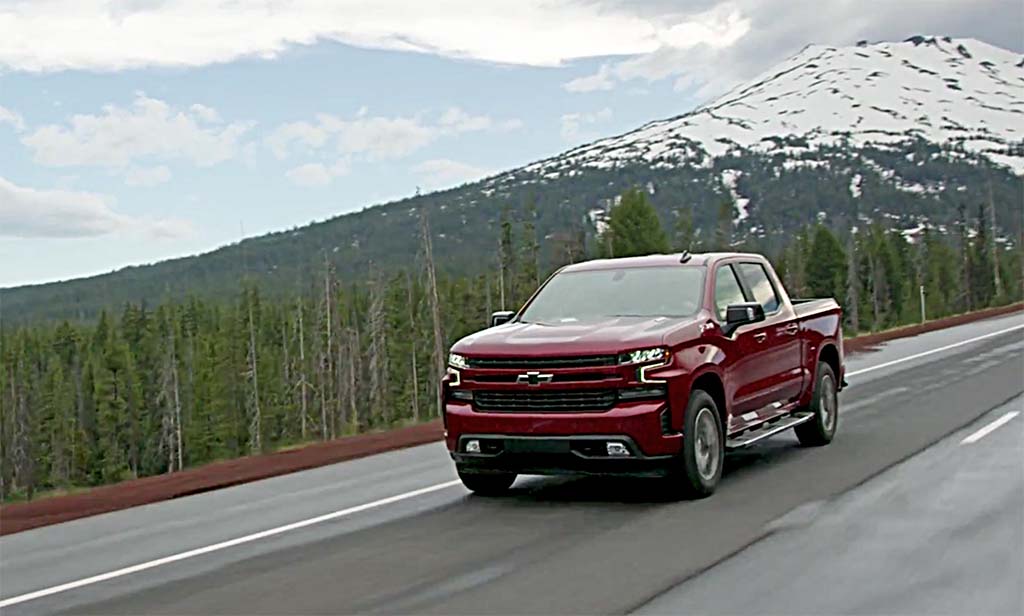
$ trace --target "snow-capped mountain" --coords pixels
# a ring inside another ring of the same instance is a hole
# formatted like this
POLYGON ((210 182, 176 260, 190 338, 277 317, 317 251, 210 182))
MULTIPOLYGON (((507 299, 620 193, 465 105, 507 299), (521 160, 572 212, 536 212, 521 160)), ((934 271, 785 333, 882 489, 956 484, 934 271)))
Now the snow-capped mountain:
POLYGON ((579 166, 605 168, 639 162, 657 166, 701 165, 736 148, 766 152, 804 150, 845 141, 853 146, 890 144, 919 139, 988 157, 993 162, 1008 166, 1018 175, 1024 174, 1024 60, 1014 53, 973 39, 952 39, 948 37, 914 37, 903 42, 863 43, 850 47, 808 46, 796 55, 710 103, 684 115, 647 124, 629 133, 600 140, 528 166, 521 171, 540 173, 550 179, 579 166))
POLYGON ((417 256, 421 214, 428 214, 438 264, 462 276, 494 265, 499 233, 506 218, 532 221, 546 267, 594 242, 609 208, 627 188, 643 188, 665 223, 687 210, 696 229, 705 234, 721 228, 725 204, 732 204, 733 238, 766 253, 775 253, 806 225, 821 221, 837 230, 881 225, 911 237, 927 228, 941 234, 953 231, 965 215, 969 226, 980 224, 979 205, 995 212, 997 242, 1010 247, 1021 239, 1020 203, 1024 169, 1024 61, 1012 53, 975 40, 917 37, 901 43, 866 44, 842 48, 813 46, 695 111, 573 149, 554 157, 468 184, 371 207, 296 229, 256 238, 203 255, 172 260, 87 279, 4 290, 4 320, 92 318, 99 312, 152 296, 153 288, 169 294, 233 297, 240 281, 257 275, 270 294, 294 289, 328 258, 340 276, 363 280, 368 268, 406 268, 417 256))

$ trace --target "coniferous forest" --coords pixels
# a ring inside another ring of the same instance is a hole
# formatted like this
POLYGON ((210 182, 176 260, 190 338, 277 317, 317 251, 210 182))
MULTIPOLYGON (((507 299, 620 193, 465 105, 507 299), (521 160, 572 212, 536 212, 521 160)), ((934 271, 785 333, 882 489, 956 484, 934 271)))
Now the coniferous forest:
POLYGON ((927 227, 911 238, 878 222, 838 231, 821 224, 802 228, 780 249, 773 250, 755 237, 734 237, 731 203, 724 204, 716 224, 695 224, 693 209, 676 209, 673 226, 662 225, 645 192, 630 189, 610 210, 605 233, 593 239, 572 230, 542 236, 535 225, 535 210, 502 216, 492 262, 475 276, 457 277, 435 264, 434 245, 439 239, 420 215, 417 257, 402 268, 377 268, 372 262, 361 277, 350 279, 338 272, 326 255, 308 264, 309 275, 296 292, 284 293, 245 279, 235 297, 168 297, 152 303, 128 303, 89 322, 40 322, 0 326, 0 494, 5 500, 33 498, 45 493, 169 472, 209 462, 437 418, 437 382, 448 347, 456 339, 484 326, 490 311, 520 306, 555 266, 598 256, 622 256, 686 248, 694 252, 719 249, 767 251, 794 297, 834 296, 844 305, 847 336, 920 321, 922 286, 927 319, 1021 300, 1023 250, 992 237, 992 207, 960 208, 953 230, 943 234, 927 227))

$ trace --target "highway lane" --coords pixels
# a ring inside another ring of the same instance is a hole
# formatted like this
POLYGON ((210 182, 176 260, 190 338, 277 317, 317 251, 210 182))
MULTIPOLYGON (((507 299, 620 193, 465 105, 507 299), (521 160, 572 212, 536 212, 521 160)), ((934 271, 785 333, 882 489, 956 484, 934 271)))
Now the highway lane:
MULTIPOLYGON (((799 449, 788 436, 730 458, 724 484, 711 500, 677 503, 660 500, 656 482, 531 478, 520 481, 511 497, 493 500, 468 496, 460 487, 451 487, 287 533, 7 607, 4 613, 211 613, 435 612, 439 613, 624 612, 642 604, 763 536, 767 524, 800 504, 835 496, 962 426, 1022 391, 1022 330, 991 337, 878 370, 871 368, 1024 323, 1019 314, 889 343, 876 353, 850 359, 851 388, 843 393, 840 434, 832 446, 818 450, 799 449)), ((441 445, 430 445, 0 538, 0 595, 3 599, 291 522, 449 481, 455 477, 441 445)))
POLYGON ((641 614, 808 614, 853 613, 1018 615, 1024 613, 1024 418, 1024 397, 1018 397, 956 434, 832 501, 808 503, 773 523, 773 534, 699 576, 658 597, 637 611, 641 614))

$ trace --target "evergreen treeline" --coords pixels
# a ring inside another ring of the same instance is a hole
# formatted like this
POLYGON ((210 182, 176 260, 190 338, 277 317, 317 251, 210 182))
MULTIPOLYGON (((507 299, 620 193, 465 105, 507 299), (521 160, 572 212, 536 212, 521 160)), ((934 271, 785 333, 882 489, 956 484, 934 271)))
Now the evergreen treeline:
POLYGON ((677 209, 675 229, 666 234, 645 192, 632 190, 611 210, 606 233, 590 244, 578 230, 541 238, 532 206, 519 221, 503 215, 490 261, 478 276, 449 276, 435 268, 433 243, 441 236, 420 219, 418 256, 402 270, 385 270, 371 265, 359 284, 342 278, 326 256, 310 265, 307 287, 284 298, 248 281, 233 299, 170 299, 158 305, 126 304, 117 314, 104 312, 94 323, 43 323, 0 329, 0 494, 4 499, 31 498, 41 491, 97 485, 293 445, 433 418, 438 415, 437 380, 450 342, 483 326, 490 311, 520 306, 550 269, 540 257, 546 250, 559 265, 598 254, 624 256, 674 248, 768 251, 793 296, 835 296, 845 305, 848 334, 919 321, 920 287, 924 286, 927 316, 933 318, 1022 299, 1021 249, 997 249, 984 208, 970 215, 962 208, 954 234, 926 230, 915 243, 877 222, 837 235, 825 225, 802 228, 789 244, 774 252, 758 238, 735 239, 731 203, 724 203, 714 224, 695 224, 692 208, 677 209))
POLYGON ((439 270, 453 276, 478 275, 493 267, 494 238, 500 231, 502 211, 509 207, 516 218, 529 218, 542 241, 539 263, 544 272, 560 263, 581 238, 596 245, 595 229, 588 215, 630 187, 642 187, 667 231, 675 227, 678 204, 690 205, 693 226, 712 234, 760 237, 765 251, 776 255, 802 227, 824 217, 830 227, 841 230, 883 218, 887 227, 912 228, 924 222, 947 231, 956 223, 958 203, 993 203, 1000 233, 1016 242, 1022 233, 1022 178, 976 154, 911 138, 906 143, 857 147, 844 144, 811 148, 798 138, 778 139, 777 148, 766 151, 734 149, 728 155, 700 160, 668 157, 654 161, 622 161, 614 168, 580 167, 570 155, 544 162, 543 168, 521 169, 453 189, 411 197, 296 228, 249 239, 200 255, 174 259, 93 277, 1 290, 5 322, 26 323, 42 320, 94 322, 102 310, 118 312, 125 303, 152 302, 163 296, 182 297, 191 294, 227 302, 241 293, 243 280, 258 282, 266 299, 283 300, 305 291, 311 276, 311 263, 322 263, 325 255, 342 280, 365 280, 370 264, 388 273, 405 270, 416 255, 419 213, 427 212, 437 239, 435 248, 439 270), (731 199, 734 193, 746 198, 745 217, 732 223, 731 199))

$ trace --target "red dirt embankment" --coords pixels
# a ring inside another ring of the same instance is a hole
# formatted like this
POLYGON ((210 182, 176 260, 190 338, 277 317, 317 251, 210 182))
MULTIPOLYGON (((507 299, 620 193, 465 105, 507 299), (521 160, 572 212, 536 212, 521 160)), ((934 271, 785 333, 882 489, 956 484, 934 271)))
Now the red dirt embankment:
MULTIPOLYGON (((442 440, 443 430, 440 420, 423 424, 382 432, 352 436, 291 450, 213 463, 175 473, 131 480, 78 493, 7 505, 0 507, 0 536, 43 526, 258 480, 393 450, 442 440)), ((1024 303, 990 309, 882 332, 860 336, 845 340, 844 348, 847 353, 864 352, 883 342, 1024 310, 1024 303)))
POLYGON ((0 536, 93 515, 189 495, 308 469, 393 450, 437 441, 443 438, 443 429, 440 420, 384 432, 356 435, 285 451, 212 463, 175 473, 130 480, 78 493, 0 506, 0 536))

